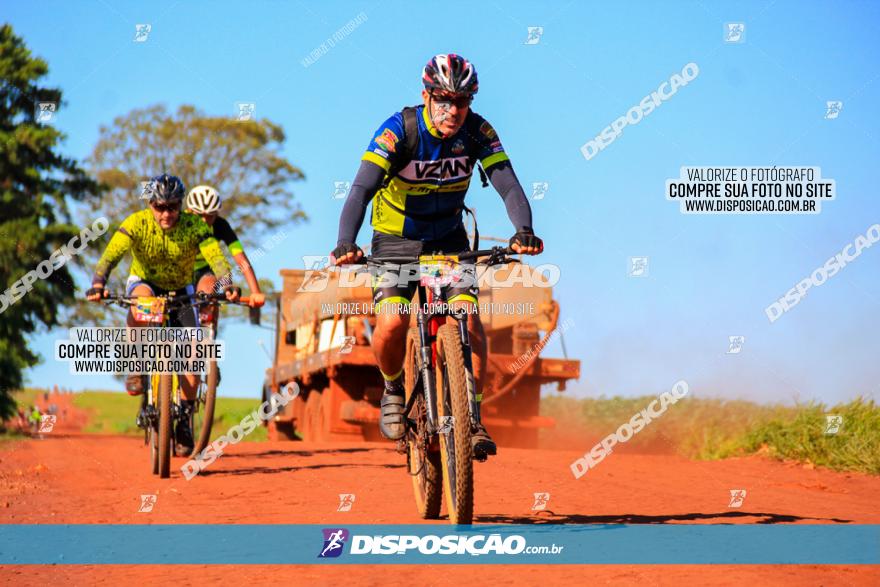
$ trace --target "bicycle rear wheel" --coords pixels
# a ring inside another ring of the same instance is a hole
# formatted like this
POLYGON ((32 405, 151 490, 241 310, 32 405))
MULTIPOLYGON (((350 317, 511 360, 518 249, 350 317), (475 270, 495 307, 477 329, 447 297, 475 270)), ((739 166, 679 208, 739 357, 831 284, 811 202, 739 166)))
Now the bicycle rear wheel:
POLYGON ((170 478, 171 451, 173 439, 172 430, 172 397, 174 378, 172 374, 168 373, 159 375, 158 398, 158 464, 160 478, 170 478))
POLYGON ((193 455, 197 455, 207 446, 210 441, 216 401, 216 392, 218 381, 218 366, 216 361, 210 361, 204 385, 200 386, 193 415, 193 431, 196 442, 193 455))
POLYGON ((437 367, 438 413, 442 430, 448 428, 446 432, 440 434, 441 457, 444 487, 450 524, 471 524, 473 517, 473 497, 474 489, 470 417, 467 393, 467 373, 464 358, 464 353, 458 331, 454 325, 444 324, 437 331, 437 367))
POLYGON ((407 426, 408 463, 418 512, 423 519, 439 519, 442 501, 442 468, 440 460, 440 452, 430 445, 430 439, 427 433, 427 416, 426 403, 422 385, 419 379, 419 351, 420 341, 417 327, 408 331, 405 365, 405 386, 407 402, 413 393, 419 393, 407 418, 415 423, 413 427, 407 426))

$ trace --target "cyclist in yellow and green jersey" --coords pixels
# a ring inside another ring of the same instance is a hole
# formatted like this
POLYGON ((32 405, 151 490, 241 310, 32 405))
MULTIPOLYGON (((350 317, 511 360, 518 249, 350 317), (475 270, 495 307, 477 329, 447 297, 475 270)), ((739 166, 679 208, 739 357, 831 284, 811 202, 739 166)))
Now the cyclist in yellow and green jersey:
MULTIPOLYGON (((191 189, 187 197, 187 208, 190 213, 199 217, 211 228, 216 239, 225 243, 229 251, 245 278, 251 291, 250 302, 252 307, 261 307, 265 302, 265 296, 261 291, 258 280, 241 243, 236 233, 227 220, 219 215, 222 203, 219 193, 212 186, 200 185, 191 189)), ((209 291, 213 289, 217 281, 216 275, 203 255, 199 253, 196 258, 193 282, 200 291, 209 291)), ((218 307, 213 306, 213 319, 216 320, 218 307)))

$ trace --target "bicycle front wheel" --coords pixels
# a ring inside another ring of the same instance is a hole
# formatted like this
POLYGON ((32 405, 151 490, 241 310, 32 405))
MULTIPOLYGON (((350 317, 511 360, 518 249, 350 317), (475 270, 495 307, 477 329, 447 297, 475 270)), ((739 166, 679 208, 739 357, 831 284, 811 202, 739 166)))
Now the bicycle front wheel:
POLYGON ((174 381, 173 374, 168 373, 159 375, 158 398, 158 462, 160 478, 170 478, 171 450, 173 440, 172 431, 172 397, 174 381))
POLYGON ((444 488, 450 524, 471 524, 473 517, 473 500, 474 488, 470 418, 467 391, 467 372, 464 359, 464 352, 457 328, 453 325, 445 324, 437 330, 437 379, 439 424, 441 428, 440 441, 444 488))
POLYGON ((431 444, 427 432, 427 414, 425 397, 419 375, 419 352, 420 340, 417 328, 410 328, 407 339, 405 366, 405 386, 407 402, 414 392, 419 395, 414 401, 411 413, 407 415, 408 419, 414 422, 414 426, 407 426, 408 463, 418 512, 423 519, 437 519, 440 514, 442 499, 442 476, 440 454, 431 444))

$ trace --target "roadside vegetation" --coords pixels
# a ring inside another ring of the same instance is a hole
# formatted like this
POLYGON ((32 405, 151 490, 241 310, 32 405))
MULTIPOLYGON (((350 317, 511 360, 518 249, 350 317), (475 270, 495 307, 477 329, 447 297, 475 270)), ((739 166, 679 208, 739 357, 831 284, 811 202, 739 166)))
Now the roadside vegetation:
MULTIPOLYGON (((671 406, 660 418, 650 423, 618 450, 659 454, 677 454, 689 458, 708 460, 756 454, 783 460, 791 460, 837 470, 856 471, 880 475, 880 407, 872 400, 862 398, 830 407, 816 403, 791 406, 757 404, 745 401, 686 398, 671 406), (841 419, 829 421, 829 416, 841 419)), ((650 404, 656 396, 575 399, 558 395, 542 398, 541 414, 556 419, 556 428, 542 431, 540 441, 542 448, 586 451, 650 404)), ((92 391, 73 394, 73 406, 89 414, 85 433, 141 435, 134 422, 139 400, 121 392, 92 391)), ((218 402, 213 436, 218 437, 260 406, 259 399, 221 397, 218 402)), ((28 409, 46 390, 26 389, 13 394, 17 404, 28 409)), ((266 427, 258 426, 246 439, 250 441, 262 441, 267 439, 266 427)), ((24 437, 9 430, 1 438, 8 440, 24 437)))
MULTIPOLYGON (((794 460, 837 470, 851 470, 880 475, 880 407, 872 400, 861 398, 831 407, 816 403, 787 406, 774 405, 766 406, 744 401, 686 398, 671 407, 658 419, 653 421, 629 441, 622 450, 655 453, 675 453, 698 459, 716 459, 759 453, 773 458, 794 460), (838 416, 842 419, 829 421, 828 416, 838 416), (840 427, 831 434, 836 422, 840 427)), ((556 428, 542 432, 541 443, 543 447, 587 450, 647 406, 656 397, 577 399, 560 396, 542 398, 541 413, 556 419, 556 428)))

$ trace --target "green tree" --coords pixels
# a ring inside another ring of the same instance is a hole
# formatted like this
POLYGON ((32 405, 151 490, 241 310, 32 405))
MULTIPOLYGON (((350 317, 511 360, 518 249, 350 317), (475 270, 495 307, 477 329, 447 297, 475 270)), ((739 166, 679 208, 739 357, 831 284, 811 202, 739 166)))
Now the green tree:
POLYGON ((51 327, 58 324, 59 308, 69 305, 76 295, 69 266, 70 261, 54 270, 48 278, 34 280, 32 289, 20 297, 8 289, 81 230, 72 223, 67 198, 86 202, 100 193, 100 186, 73 160, 58 153, 64 137, 53 125, 37 122, 38 103, 53 103, 56 113, 63 103, 60 89, 40 86, 40 80, 47 75, 49 65, 43 60, 33 56, 21 37, 16 36, 10 24, 0 27, 0 195, 0 291, 6 292, 0 302, 0 418, 15 413, 11 390, 22 387, 24 370, 37 364, 41 358, 29 348, 26 337, 40 326, 51 327))
POLYGON ((144 207, 146 203, 140 198, 142 182, 157 174, 165 172, 179 176, 189 188, 202 183, 214 186, 223 197, 223 212, 252 244, 271 229, 306 219, 305 214, 291 193, 291 182, 305 178, 303 172, 280 154, 286 137, 281 127, 265 119, 242 122, 232 117, 207 116, 192 105, 180 106, 175 114, 170 114, 162 104, 136 110, 114 120, 111 127, 101 126, 99 139, 88 162, 96 178, 110 187, 99 201, 92 202, 92 210, 101 212, 113 220, 119 220, 144 207))

